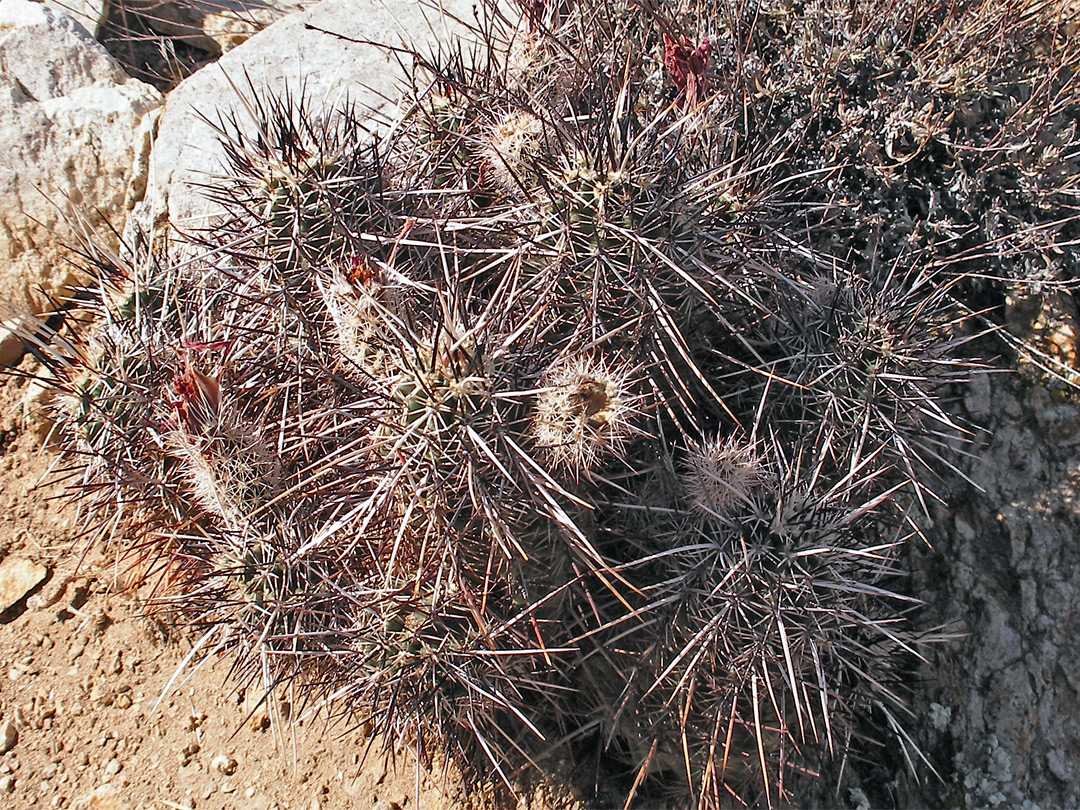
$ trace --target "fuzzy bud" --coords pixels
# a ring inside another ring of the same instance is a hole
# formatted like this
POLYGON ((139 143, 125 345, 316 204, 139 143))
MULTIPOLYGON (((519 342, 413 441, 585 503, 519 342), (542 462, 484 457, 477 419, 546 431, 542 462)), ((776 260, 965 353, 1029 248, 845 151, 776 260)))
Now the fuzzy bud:
POLYGON ((515 190, 525 185, 528 177, 532 172, 532 163, 542 154, 543 128, 541 121, 534 115, 521 111, 514 111, 503 116, 490 132, 486 152, 496 178, 506 189, 515 190))
POLYGON ((748 503, 754 492, 762 486, 766 477, 766 469, 764 461, 753 446, 733 437, 723 440, 712 438, 690 447, 685 460, 681 480, 694 509, 710 517, 725 519, 732 517, 742 505, 748 503))

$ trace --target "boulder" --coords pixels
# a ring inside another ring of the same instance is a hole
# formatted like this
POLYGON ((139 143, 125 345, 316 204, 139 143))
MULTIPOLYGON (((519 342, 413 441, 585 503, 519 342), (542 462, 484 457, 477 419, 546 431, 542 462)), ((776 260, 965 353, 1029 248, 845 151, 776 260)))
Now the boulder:
MULTIPOLYGON (((23 313, 35 315, 45 311, 52 299, 62 299, 75 278, 68 247, 79 242, 79 230, 89 226, 104 236, 119 231, 138 194, 131 193, 133 165, 149 145, 148 133, 139 129, 145 115, 162 103, 156 89, 130 78, 100 44, 71 16, 30 0, 0 1, 0 299, 6 303, 2 310, 5 330, 0 334, 0 362, 9 363, 18 357, 22 345, 11 335, 23 313), (76 228, 69 211, 77 209, 83 222, 76 228)), ((146 180, 136 179, 136 189, 146 180)))
POLYGON ((379 110, 387 105, 387 99, 400 98, 403 77, 398 60, 407 58, 394 48, 413 47, 426 54, 456 35, 469 35, 461 21, 473 21, 473 0, 442 0, 445 16, 423 2, 386 3, 379 0, 324 0, 317 5, 279 21, 178 85, 170 94, 159 123, 152 161, 153 194, 148 193, 147 208, 139 218, 149 221, 166 212, 170 222, 183 228, 198 224, 198 218, 213 211, 192 184, 205 184, 223 172, 223 151, 212 123, 243 108, 242 94, 301 92, 316 109, 331 109, 347 100, 361 109, 379 110))

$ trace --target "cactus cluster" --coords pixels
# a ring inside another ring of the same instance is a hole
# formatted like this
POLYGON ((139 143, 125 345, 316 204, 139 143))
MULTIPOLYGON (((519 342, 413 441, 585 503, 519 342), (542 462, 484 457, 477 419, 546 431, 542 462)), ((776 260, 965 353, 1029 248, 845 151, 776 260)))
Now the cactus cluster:
MULTIPOLYGON (((905 726, 904 678, 925 639, 907 619, 916 601, 903 593, 901 555, 949 469, 948 446, 965 433, 942 397, 967 376, 973 312, 957 295, 970 270, 913 251, 863 249, 845 201, 823 199, 822 184, 845 175, 840 164, 811 165, 749 82, 721 27, 734 11, 720 3, 527 3, 513 25, 491 8, 481 62, 416 54, 415 80, 399 121, 377 138, 351 110, 312 111, 303 95, 247 99, 255 131, 221 120, 230 173, 209 191, 226 213, 206 232, 99 262, 99 284, 82 298, 93 327, 53 333, 48 352, 62 404, 56 414, 86 512, 159 588, 159 599, 205 633, 202 649, 233 653, 238 674, 383 731, 490 763, 511 789, 522 766, 561 746, 597 745, 624 774, 631 795, 666 784, 700 807, 784 803, 803 774, 858 745, 868 727, 894 737, 914 764, 921 756, 905 726)), ((762 30, 786 24, 779 5, 762 30)))

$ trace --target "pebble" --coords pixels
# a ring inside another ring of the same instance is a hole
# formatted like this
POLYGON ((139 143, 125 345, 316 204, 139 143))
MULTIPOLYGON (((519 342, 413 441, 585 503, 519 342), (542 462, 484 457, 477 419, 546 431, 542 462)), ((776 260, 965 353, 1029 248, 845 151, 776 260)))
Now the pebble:
POLYGON ((41 583, 48 576, 49 570, 44 566, 25 559, 9 557, 0 564, 0 612, 6 611, 18 602, 41 583))
POLYGON ((90 795, 77 802, 76 806, 94 808, 94 810, 126 810, 131 806, 122 800, 120 790, 114 784, 106 783, 96 788, 90 795))
POLYGON ((211 760, 211 768, 225 775, 232 775, 237 770, 237 763, 235 759, 230 756, 224 754, 220 754, 211 760))
POLYGON ((39 670, 35 667, 29 664, 20 662, 13 665, 9 671, 9 679, 16 680, 24 676, 38 674, 39 670))
POLYGON ((271 721, 268 709, 265 702, 254 709, 248 722, 249 727, 255 731, 266 731, 271 725, 271 721))
POLYGON ((14 791, 15 785, 15 777, 9 773, 0 778, 0 792, 10 793, 14 791))
POLYGON ((90 695, 91 702, 103 707, 111 706, 115 699, 115 695, 112 690, 96 684, 92 689, 90 695))
POLYGON ((187 728, 188 731, 197 731, 209 717, 206 713, 196 713, 193 710, 188 719, 187 728))
POLYGON ((117 695, 115 702, 116 706, 121 709, 128 709, 132 704, 132 698, 127 692, 117 695))
POLYGON ((1072 778, 1069 767, 1067 766, 1068 758, 1066 754, 1060 749, 1053 749, 1047 755, 1047 762, 1052 773, 1068 785, 1072 778))
POLYGON ((106 775, 112 776, 118 774, 122 768, 121 762, 114 758, 107 763, 104 770, 106 775))
POLYGON ((954 519, 955 530, 964 540, 971 541, 977 536, 976 530, 961 516, 957 515, 954 519))
POLYGON ((5 753, 13 748, 17 740, 18 736, 14 722, 8 718, 0 728, 0 754, 5 753))

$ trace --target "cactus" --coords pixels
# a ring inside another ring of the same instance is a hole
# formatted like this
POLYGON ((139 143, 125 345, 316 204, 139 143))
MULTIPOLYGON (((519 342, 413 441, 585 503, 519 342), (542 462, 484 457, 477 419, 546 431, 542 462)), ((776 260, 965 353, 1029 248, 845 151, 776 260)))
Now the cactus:
MULTIPOLYGON (((821 198, 821 178, 841 176, 846 167, 812 158, 742 70, 751 64, 704 29, 721 16, 712 3, 584 5, 528 2, 520 27, 481 26, 486 62, 418 57, 411 105, 387 137, 373 142, 352 110, 315 114, 302 94, 247 99, 254 135, 228 117, 220 122, 231 173, 207 188, 227 214, 188 244, 194 263, 172 248, 98 266, 99 291, 85 307, 98 324, 86 334, 55 332, 47 355, 69 404, 59 415, 82 494, 121 545, 154 559, 171 585, 160 597, 237 657, 238 677, 296 684, 329 713, 373 721, 392 741, 408 735, 494 767, 511 791, 517 769, 559 746, 597 742, 625 776, 631 798, 664 783, 701 807, 788 801, 797 772, 857 748, 867 716, 899 740, 914 765, 921 757, 904 727, 903 676, 928 638, 907 620, 917 601, 903 593, 900 556, 950 469, 949 445, 965 435, 942 393, 966 378, 975 314, 961 297, 973 285, 968 270, 914 249, 879 261, 860 227, 833 228, 852 212, 821 198)), ((780 8, 746 42, 764 53, 787 13, 780 8)))

